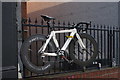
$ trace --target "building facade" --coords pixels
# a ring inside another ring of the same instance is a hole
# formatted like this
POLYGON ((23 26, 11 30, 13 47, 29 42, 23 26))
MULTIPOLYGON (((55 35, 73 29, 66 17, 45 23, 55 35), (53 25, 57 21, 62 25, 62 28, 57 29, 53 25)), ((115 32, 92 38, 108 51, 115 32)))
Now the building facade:
POLYGON ((30 2, 32 3, 27 3, 28 7, 27 6, 27 11, 28 17, 35 18, 40 18, 40 15, 43 14, 49 15, 55 17, 56 19, 57 20, 64 21, 77 22, 75 23, 82 21, 90 21, 94 24, 101 24, 118 26, 118 2, 68 2, 64 3, 50 2, 49 3, 45 2, 44 3, 42 2, 30 2))

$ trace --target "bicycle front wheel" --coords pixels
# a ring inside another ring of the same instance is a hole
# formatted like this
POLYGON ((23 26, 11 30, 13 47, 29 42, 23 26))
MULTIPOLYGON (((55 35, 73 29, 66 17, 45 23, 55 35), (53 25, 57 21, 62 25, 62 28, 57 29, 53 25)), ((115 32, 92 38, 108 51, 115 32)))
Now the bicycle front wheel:
POLYGON ((86 48, 87 49, 82 49, 79 43, 78 44, 78 39, 76 38, 73 39, 70 45, 70 49, 71 47, 70 52, 70 56, 74 61, 75 63, 81 66, 87 66, 91 64, 93 64, 91 63, 95 60, 98 53, 98 46, 96 42, 93 37, 85 33, 82 33, 78 35, 81 37, 82 41, 86 48))
MULTIPOLYGON (((30 71, 34 73, 37 73, 38 74, 47 72, 49 69, 53 67, 54 62, 49 59, 52 57, 48 56, 42 56, 42 53, 38 53, 38 50, 41 49, 45 42, 47 38, 45 37, 47 36, 41 35, 34 35, 30 37, 26 40, 24 42, 21 47, 20 53, 21 59, 25 67, 30 71)), ((54 48, 55 49, 53 44, 51 40, 48 44, 48 46, 46 50, 45 51, 49 53, 54 52, 54 48)))

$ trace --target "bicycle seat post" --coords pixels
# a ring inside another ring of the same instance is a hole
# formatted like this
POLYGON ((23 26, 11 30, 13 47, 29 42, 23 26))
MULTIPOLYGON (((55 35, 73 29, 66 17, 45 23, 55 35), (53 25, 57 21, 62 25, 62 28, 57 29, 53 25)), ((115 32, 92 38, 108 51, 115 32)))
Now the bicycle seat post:
POLYGON ((48 29, 49 27, 51 32, 52 30, 53 32, 53 29, 50 24, 50 22, 47 22, 48 29))
POLYGON ((47 26, 50 27, 50 22, 47 21, 47 26))
POLYGON ((41 16, 44 20, 45 21, 47 22, 47 26, 52 30, 52 27, 50 25, 50 21, 52 20, 56 20, 54 19, 56 18, 45 15, 41 15, 41 16))

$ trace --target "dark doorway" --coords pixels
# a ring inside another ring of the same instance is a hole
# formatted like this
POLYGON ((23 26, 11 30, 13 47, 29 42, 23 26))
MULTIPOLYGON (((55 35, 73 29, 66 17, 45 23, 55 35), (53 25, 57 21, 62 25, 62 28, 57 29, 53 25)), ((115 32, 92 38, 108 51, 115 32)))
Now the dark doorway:
POLYGON ((17 78, 17 33, 16 18, 16 2, 3 2, 2 5, 2 77, 5 78, 17 78))

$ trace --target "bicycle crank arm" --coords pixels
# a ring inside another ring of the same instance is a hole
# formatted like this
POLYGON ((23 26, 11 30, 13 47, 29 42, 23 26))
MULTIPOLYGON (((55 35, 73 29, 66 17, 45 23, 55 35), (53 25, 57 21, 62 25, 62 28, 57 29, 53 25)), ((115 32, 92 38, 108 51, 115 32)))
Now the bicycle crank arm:
POLYGON ((43 53, 42 56, 57 56, 57 54, 55 53, 43 53))
POLYGON ((74 60, 69 60, 64 56, 62 56, 60 57, 69 63, 72 63, 73 61, 74 60))

